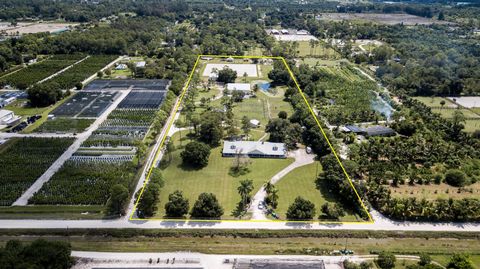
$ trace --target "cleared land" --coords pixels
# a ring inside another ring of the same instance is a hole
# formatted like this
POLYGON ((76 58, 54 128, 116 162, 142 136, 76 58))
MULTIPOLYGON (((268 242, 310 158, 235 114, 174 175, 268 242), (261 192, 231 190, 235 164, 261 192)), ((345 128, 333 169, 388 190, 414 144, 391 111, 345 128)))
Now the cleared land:
POLYGON ((231 69, 237 72, 237 77, 242 77, 244 73, 247 73, 248 78, 249 77, 258 77, 257 69, 257 65, 253 64, 227 64, 229 63, 221 64, 209 63, 208 65, 207 63, 203 72, 203 76, 210 76, 212 73, 213 69, 220 70, 221 70, 226 66, 231 69))
POLYGON ((480 182, 461 188, 455 187, 446 184, 414 185, 414 186, 407 184, 401 185, 398 187, 392 187, 392 196, 401 198, 414 197, 418 199, 422 199, 433 200, 438 198, 441 199, 450 199, 475 198, 480 196, 480 182))
POLYGON ((464 107, 469 108, 480 108, 480 97, 476 96, 472 96, 468 97, 448 97, 447 99, 451 100, 456 103, 464 107))
POLYGON ((9 35, 19 34, 23 35, 24 34, 37 33, 44 32, 55 33, 65 31, 79 24, 69 23, 54 23, 42 22, 40 23, 20 23, 16 26, 6 25, 7 24, 0 25, 0 30, 5 30, 9 35))
POLYGON ((240 180, 246 179, 250 179, 254 181, 254 193, 259 190, 260 186, 293 161, 292 159, 251 159, 251 163, 248 167, 250 172, 244 175, 236 177, 229 175, 230 168, 234 159, 232 158, 224 158, 221 154, 222 146, 217 147, 212 149, 209 159, 209 165, 202 169, 196 170, 183 166, 180 154, 183 150, 183 147, 190 141, 187 137, 188 131, 180 131, 171 137, 176 149, 171 155, 172 161, 168 162, 169 156, 164 156, 164 161, 161 166, 162 172, 165 179, 165 186, 161 189, 160 196, 160 200, 156 217, 161 218, 165 213, 164 208, 165 204, 168 200, 168 195, 177 190, 182 190, 184 194, 189 200, 191 207, 202 192, 210 192, 216 195, 225 212, 223 218, 228 219, 234 218, 230 215, 241 198, 237 191, 240 180))
POLYGON ((321 13, 316 19, 323 20, 336 21, 349 20, 365 22, 375 22, 373 23, 392 25, 398 24, 409 25, 414 25, 419 24, 419 25, 442 24, 452 24, 446 21, 442 21, 406 14, 394 14, 372 13, 321 13))

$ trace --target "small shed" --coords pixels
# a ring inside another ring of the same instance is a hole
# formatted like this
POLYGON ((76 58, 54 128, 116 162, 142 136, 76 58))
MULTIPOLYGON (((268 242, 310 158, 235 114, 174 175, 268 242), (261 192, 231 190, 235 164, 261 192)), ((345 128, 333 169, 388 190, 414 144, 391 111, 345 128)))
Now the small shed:
POLYGON ((254 128, 258 128, 260 125, 260 121, 256 119, 251 119, 250 121, 250 125, 254 128))

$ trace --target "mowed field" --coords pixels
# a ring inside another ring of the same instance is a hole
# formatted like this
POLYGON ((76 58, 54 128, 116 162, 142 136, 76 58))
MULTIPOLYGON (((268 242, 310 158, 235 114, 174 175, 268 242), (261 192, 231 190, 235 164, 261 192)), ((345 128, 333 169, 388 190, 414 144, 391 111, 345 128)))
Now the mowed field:
MULTIPOLYGON (((241 199, 237 191, 240 180, 247 179, 253 180, 255 188, 252 195, 259 190, 260 186, 272 177, 278 172, 293 162, 293 159, 250 159, 251 163, 249 166, 250 172, 244 175, 237 177, 232 177, 229 173, 230 167, 232 166, 233 158, 223 158, 221 155, 222 146, 218 147, 212 149, 208 165, 202 169, 196 170, 184 167, 180 155, 185 145, 190 142, 187 137, 188 131, 181 131, 172 136, 176 149, 172 154, 172 160, 166 164, 164 163, 161 170, 165 180, 165 186, 161 189, 160 200, 157 213, 155 217, 162 218, 165 214, 164 206, 168 199, 168 195, 176 190, 181 190, 188 199, 191 208, 201 192, 213 192, 217 197, 221 206, 224 208, 224 219, 232 219, 231 213, 235 209, 236 205, 241 199)), ((169 156, 165 156, 163 160, 168 160, 169 156)))
POLYGON ((298 56, 301 57, 308 57, 306 56, 318 57, 326 59, 340 59, 340 55, 333 49, 334 48, 328 47, 328 49, 323 41, 321 41, 316 45, 312 47, 309 41, 298 41, 298 56))
MULTIPOLYGON (((321 206, 327 202, 332 203, 338 202, 334 195, 328 192, 328 186, 319 190, 316 187, 315 180, 317 176, 322 170, 320 162, 316 162, 311 164, 297 168, 290 172, 275 185, 278 189, 279 201, 277 210, 275 211, 281 219, 286 219, 286 215, 288 208, 294 201, 296 197, 300 196, 314 203, 315 205, 316 213, 315 218, 318 218, 321 212, 321 206)), ((359 220, 352 214, 348 213, 345 217, 341 218, 341 221, 354 221, 359 220)))

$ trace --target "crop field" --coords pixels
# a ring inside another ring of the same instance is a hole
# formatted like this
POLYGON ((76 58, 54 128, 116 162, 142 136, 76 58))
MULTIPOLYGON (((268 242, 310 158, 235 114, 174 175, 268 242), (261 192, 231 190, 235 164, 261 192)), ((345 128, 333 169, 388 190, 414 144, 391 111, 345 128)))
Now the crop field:
POLYGON ((45 172, 48 168, 72 143, 74 139, 58 138, 14 138, 0 146, 0 181, 0 206, 9 206, 40 176, 45 172))
POLYGON ((360 76, 350 65, 346 66, 328 67, 319 67, 323 74, 317 84, 321 88, 326 89, 324 97, 318 98, 322 107, 319 109, 326 118, 330 124, 336 125, 360 122, 368 122, 385 117, 373 109, 373 104, 377 97, 374 92, 377 88, 376 83, 368 80, 360 76))
POLYGON ((79 162, 69 160, 63 166, 29 201, 29 204, 56 205, 104 205, 107 201, 110 194, 110 188, 116 184, 121 184, 129 188, 133 187, 136 170, 132 162, 127 162, 118 164, 95 162, 79 162))
POLYGON ((71 65, 85 57, 84 55, 77 54, 79 55, 55 55, 47 59, 36 64, 31 65, 17 72, 5 76, 0 80, 0 84, 9 84, 17 88, 26 88, 32 85, 37 82, 42 80, 55 73, 71 65))
POLYGON ((136 140, 143 140, 148 131, 148 130, 154 119, 156 110, 154 109, 123 109, 117 108, 108 116, 107 120, 103 122, 101 126, 97 129, 87 141, 85 141, 83 146, 87 147, 94 146, 112 147, 121 146, 133 146, 136 140))
POLYGON ((49 83, 58 83, 62 89, 69 89, 74 88, 76 84, 81 82, 98 72, 98 71, 117 58, 117 56, 113 55, 93 55, 77 64, 55 77, 50 80, 49 79, 49 83))
POLYGON ((165 91, 168 86, 170 82, 169 80, 161 79, 128 79, 110 80, 106 80, 98 79, 91 82, 86 86, 85 85, 84 91, 114 90, 125 90, 132 86, 132 90, 150 90, 165 91))
POLYGON ((71 118, 54 118, 56 119, 48 120, 38 127, 35 131, 37 132, 44 133, 54 133, 58 132, 71 133, 78 133, 82 132, 90 126, 95 120, 93 119, 71 118))
POLYGON ((118 95, 118 92, 85 92, 83 91, 78 93, 69 99, 51 113, 57 117, 73 117, 77 116, 84 117, 98 117, 108 108, 118 95))

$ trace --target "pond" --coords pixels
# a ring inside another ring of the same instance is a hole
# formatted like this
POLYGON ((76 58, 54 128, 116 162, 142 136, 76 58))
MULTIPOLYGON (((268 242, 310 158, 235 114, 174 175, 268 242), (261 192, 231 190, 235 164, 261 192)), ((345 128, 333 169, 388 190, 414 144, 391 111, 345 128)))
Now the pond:
POLYGON ((268 91, 270 88, 271 84, 268 82, 262 82, 257 84, 259 89, 263 90, 264 91, 268 91))

